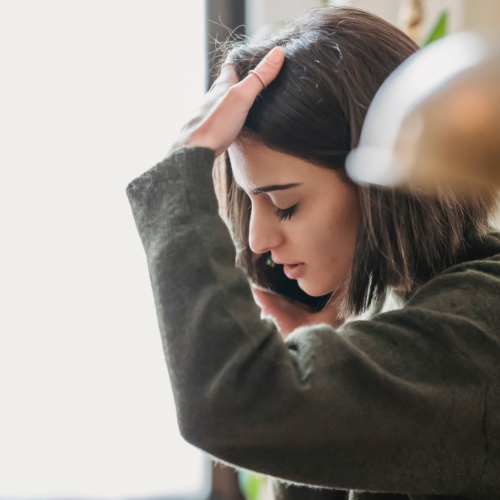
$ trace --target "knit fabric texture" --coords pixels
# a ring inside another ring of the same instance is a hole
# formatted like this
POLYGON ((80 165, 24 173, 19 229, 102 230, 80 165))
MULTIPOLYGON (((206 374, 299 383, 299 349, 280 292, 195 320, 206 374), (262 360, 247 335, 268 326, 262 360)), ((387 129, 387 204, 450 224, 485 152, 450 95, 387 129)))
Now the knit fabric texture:
POLYGON ((421 287, 402 309, 375 315, 372 319, 348 322, 338 329, 326 324, 300 328, 284 341, 273 323, 262 319, 243 271, 235 267, 235 251, 228 229, 218 214, 218 206, 212 183, 213 151, 205 148, 182 148, 128 184, 127 193, 147 260, 163 347, 175 399, 180 431, 186 440, 224 462, 276 477, 275 492, 278 500, 382 500, 454 498, 459 499, 500 499, 500 237, 494 232, 469 250, 463 263, 451 267, 421 287))

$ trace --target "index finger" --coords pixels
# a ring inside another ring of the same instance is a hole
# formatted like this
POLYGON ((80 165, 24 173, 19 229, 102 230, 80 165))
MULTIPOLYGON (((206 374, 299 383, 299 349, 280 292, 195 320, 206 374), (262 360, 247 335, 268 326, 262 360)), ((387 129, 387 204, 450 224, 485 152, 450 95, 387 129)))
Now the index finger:
POLYGON ((215 81, 213 82, 209 92, 217 86, 216 84, 223 82, 229 83, 231 85, 238 83, 238 78, 236 73, 234 64, 231 59, 231 54, 229 54, 224 62, 220 67, 219 74, 215 81))

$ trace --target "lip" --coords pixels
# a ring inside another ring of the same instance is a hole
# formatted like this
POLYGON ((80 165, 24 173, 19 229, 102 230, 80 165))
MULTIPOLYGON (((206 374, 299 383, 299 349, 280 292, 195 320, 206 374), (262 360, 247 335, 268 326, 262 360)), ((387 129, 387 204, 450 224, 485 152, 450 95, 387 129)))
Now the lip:
POLYGON ((284 273, 288 278, 293 280, 297 279, 303 274, 304 270, 304 263, 300 263, 296 264, 283 264, 283 269, 284 273))

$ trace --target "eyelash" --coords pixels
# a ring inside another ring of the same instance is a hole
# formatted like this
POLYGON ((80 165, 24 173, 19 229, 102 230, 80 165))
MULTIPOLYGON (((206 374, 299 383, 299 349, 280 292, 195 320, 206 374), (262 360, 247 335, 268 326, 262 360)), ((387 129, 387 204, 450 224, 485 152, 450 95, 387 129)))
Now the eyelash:
POLYGON ((275 214, 279 219, 279 221, 288 220, 292 219, 291 218, 294 214, 298 205, 298 204, 295 205, 286 209, 284 209, 276 208, 275 213, 275 214))

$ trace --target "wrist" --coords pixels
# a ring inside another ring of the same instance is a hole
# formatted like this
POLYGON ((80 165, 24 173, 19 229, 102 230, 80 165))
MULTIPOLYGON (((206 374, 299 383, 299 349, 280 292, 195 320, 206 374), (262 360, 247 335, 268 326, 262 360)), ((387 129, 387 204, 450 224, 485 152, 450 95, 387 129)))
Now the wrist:
POLYGON ((217 147, 212 139, 209 137, 201 136, 203 137, 198 137, 190 138, 183 143, 182 147, 200 147, 214 150, 215 152, 217 149, 217 147))
POLYGON ((217 147, 214 143, 213 139, 207 136, 192 136, 188 137, 180 137, 173 143, 168 152, 168 156, 177 150, 186 147, 198 147, 210 149, 216 152, 217 147))

